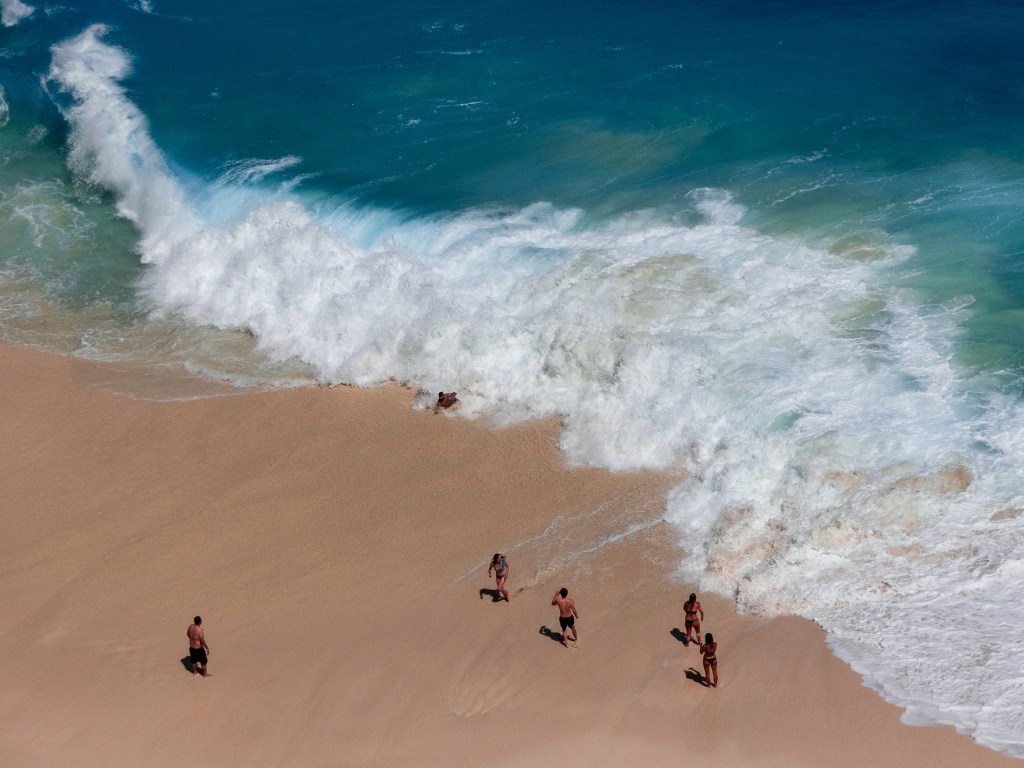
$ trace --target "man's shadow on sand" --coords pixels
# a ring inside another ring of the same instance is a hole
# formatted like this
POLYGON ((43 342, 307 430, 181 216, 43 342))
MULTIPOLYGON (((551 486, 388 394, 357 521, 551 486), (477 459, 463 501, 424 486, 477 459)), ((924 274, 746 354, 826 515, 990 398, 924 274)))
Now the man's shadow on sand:
POLYGON ((504 600, 499 591, 495 589, 482 588, 478 591, 482 600, 485 596, 489 596, 493 602, 499 602, 504 600))
POLYGON ((192 660, 190 654, 180 659, 180 661, 185 670, 191 674, 192 672, 192 660))
POLYGON ((563 639, 566 639, 562 633, 558 633, 551 630, 546 625, 542 625, 539 630, 539 634, 543 635, 561 644, 563 643, 563 639))

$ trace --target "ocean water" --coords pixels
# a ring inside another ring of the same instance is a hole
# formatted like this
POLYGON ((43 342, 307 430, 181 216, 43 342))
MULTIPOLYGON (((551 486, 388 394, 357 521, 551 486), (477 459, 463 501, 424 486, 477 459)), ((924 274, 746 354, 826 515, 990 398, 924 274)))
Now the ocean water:
POLYGON ((745 612, 808 616, 827 630, 831 647, 913 723, 948 723, 989 747, 1024 758, 1024 363, 1024 134, 1024 3, 730 0, 700 2, 351 2, 140 0, 0 1, 0 339, 97 359, 179 368, 244 386, 283 386, 311 380, 369 385, 394 379, 424 390, 458 389, 465 416, 504 422, 557 414, 567 461, 621 469, 685 467, 689 478, 668 495, 665 515, 685 545, 679 578, 732 597, 745 612))

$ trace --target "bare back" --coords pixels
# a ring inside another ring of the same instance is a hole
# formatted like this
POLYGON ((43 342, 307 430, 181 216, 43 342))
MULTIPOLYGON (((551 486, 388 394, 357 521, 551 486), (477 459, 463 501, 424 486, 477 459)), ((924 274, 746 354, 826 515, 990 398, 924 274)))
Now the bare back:
POLYGON ((193 624, 188 627, 187 633, 190 643, 190 647, 197 649, 203 647, 205 638, 204 631, 200 625, 193 624))
POLYGON ((566 598, 557 597, 553 602, 558 607, 560 616, 562 618, 568 618, 568 617, 576 614, 574 602, 571 598, 566 597, 566 598))

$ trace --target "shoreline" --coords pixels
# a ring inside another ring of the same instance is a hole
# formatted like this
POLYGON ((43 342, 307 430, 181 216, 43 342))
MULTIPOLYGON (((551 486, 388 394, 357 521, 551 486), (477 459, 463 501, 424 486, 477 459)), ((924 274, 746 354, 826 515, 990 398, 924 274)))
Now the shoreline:
POLYGON ((184 760, 215 766, 392 766, 407 760, 426 766, 509 765, 540 759, 570 765, 675 765, 685 757, 724 766, 1012 766, 1021 762, 975 744, 948 726, 912 727, 828 649, 823 630, 805 619, 741 617, 725 599, 699 593, 720 650, 721 688, 706 690, 687 671, 700 668, 699 653, 676 640, 688 587, 671 578, 681 554, 675 530, 660 520, 669 473, 614 474, 593 468, 566 468, 557 449, 558 424, 551 420, 501 429, 412 408, 415 394, 392 385, 372 390, 310 387, 180 401, 137 400, 102 389, 124 373, 100 364, 0 344, 0 413, 9 433, 0 452, 6 513, 0 588, 9 598, 2 648, 10 662, 0 700, 0 762, 9 766, 176 766, 184 760), (579 646, 566 650, 543 630, 558 625, 550 594, 565 584, 581 611, 579 646), (185 629, 197 612, 204 617, 213 678, 197 681, 184 669, 185 629), (509 556, 511 603, 485 600, 487 560, 497 550, 509 556))

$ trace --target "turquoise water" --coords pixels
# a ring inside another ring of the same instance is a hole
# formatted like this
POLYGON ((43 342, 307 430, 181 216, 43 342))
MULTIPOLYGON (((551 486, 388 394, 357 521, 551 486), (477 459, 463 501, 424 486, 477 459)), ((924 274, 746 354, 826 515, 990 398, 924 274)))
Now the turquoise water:
POLYGON ((465 415, 508 421, 556 414, 566 426, 561 443, 568 461, 624 470, 681 465, 691 478, 667 497, 665 513, 685 546, 679 577, 735 598, 743 611, 802 614, 825 626, 834 649, 913 722, 953 724, 988 746, 1024 757, 1024 698, 1015 682, 1024 661, 1024 610, 1011 599, 1024 577, 1022 353, 1024 148, 1017 122, 1024 80, 1024 8, 1016 3, 869 2, 535 3, 70 2, 52 6, 3 0, 0 57, 0 332, 2 338, 93 358, 176 366, 242 385, 317 380, 368 385, 395 379, 429 392, 457 388, 465 415), (951 614, 972 617, 955 647, 944 631, 951 614))
MULTIPOLYGON (((579 209, 596 219, 649 207, 677 213, 694 187, 728 188, 748 210, 748 220, 762 230, 828 241, 861 234, 917 248, 909 285, 940 301, 969 293, 986 305, 966 325, 970 337, 957 352, 969 363, 1017 367, 1021 354, 1011 318, 1023 290, 1017 265, 1024 233, 1014 211, 1020 196, 1021 141, 1015 121, 1022 71, 1019 37, 1023 13, 1017 4, 755 3, 600 5, 497 3, 484 8, 437 3, 398 4, 384 9, 370 3, 306 7, 288 3, 149 4, 115 2, 46 8, 4 31, 3 87, 12 111, 3 139, 6 180, 53 182, 67 129, 38 80, 49 66, 49 45, 98 21, 111 26, 107 40, 132 56, 134 72, 123 82, 169 162, 194 191, 215 181, 236 163, 259 159, 302 158, 287 174, 304 198, 325 205, 372 205, 416 216, 488 205, 520 207, 539 201, 579 209), (26 148, 25 136, 37 125, 48 130, 44 139, 26 148), (998 318, 1010 312, 1009 330, 998 318)), ((58 266, 66 300, 88 295, 124 301, 132 233, 114 223, 102 236, 119 244, 110 262, 58 266)), ((48 255, 30 249, 7 258, 47 266, 48 255)))

